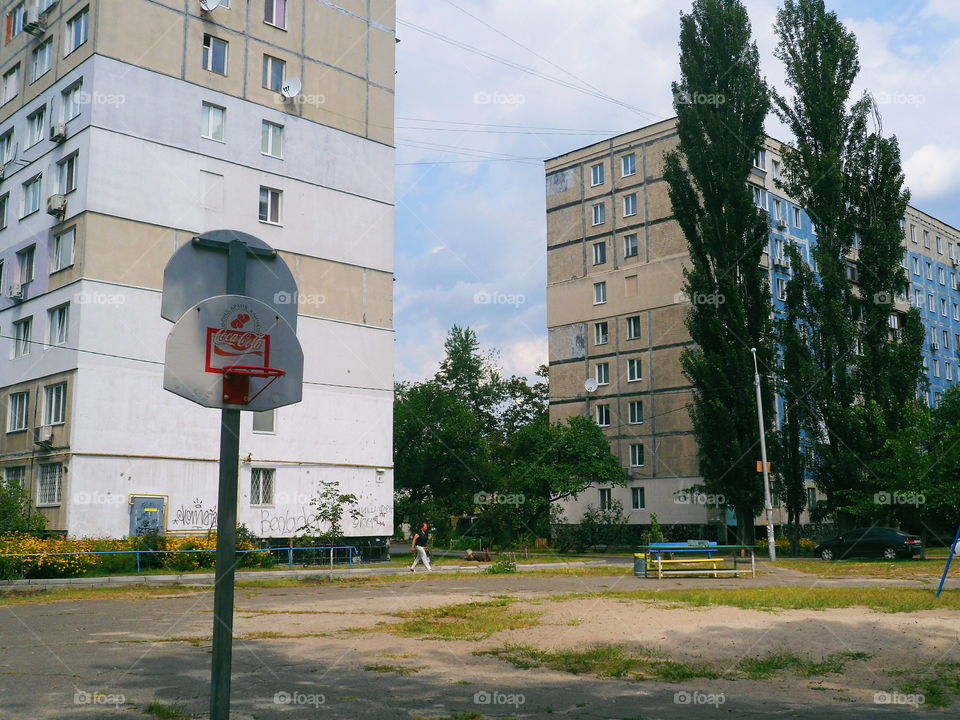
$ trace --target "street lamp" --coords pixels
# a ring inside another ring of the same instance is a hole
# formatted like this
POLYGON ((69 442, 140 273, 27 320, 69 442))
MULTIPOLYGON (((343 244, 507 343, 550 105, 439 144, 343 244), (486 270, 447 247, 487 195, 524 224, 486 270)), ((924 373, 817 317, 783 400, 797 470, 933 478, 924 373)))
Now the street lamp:
POLYGON ((765 513, 766 517, 769 558, 772 562, 776 560, 776 554, 773 521, 773 512, 770 489, 766 450, 764 421, 762 409, 761 388, 756 356, 756 348, 750 348, 755 371, 754 379, 759 429, 760 435, 761 459, 763 475, 765 513))

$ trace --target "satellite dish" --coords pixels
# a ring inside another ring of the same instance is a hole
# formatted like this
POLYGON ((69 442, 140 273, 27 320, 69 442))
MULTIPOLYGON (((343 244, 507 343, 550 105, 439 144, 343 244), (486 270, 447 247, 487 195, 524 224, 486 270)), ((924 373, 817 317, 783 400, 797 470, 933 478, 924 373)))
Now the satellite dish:
POLYGON ((206 12, 210 12, 214 10, 220 6, 222 0, 200 0, 201 9, 206 12))
POLYGON ((584 383, 584 387, 586 391, 591 393, 597 390, 599 385, 598 381, 593 378, 588 378, 584 383))
POLYGON ((300 78, 294 77, 289 79, 281 86, 281 91, 282 95, 288 98, 293 98, 299 95, 302 89, 302 84, 300 78))

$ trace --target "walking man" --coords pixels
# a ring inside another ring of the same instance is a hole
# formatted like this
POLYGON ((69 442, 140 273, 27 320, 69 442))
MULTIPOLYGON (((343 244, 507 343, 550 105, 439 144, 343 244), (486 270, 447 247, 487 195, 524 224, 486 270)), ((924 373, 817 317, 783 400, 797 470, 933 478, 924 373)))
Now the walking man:
POLYGON ((423 522, 419 531, 413 537, 411 544, 411 550, 415 555, 410 571, 413 572, 418 562, 420 562, 426 567, 428 571, 432 571, 432 568, 427 548, 429 540, 429 526, 427 522, 423 522))

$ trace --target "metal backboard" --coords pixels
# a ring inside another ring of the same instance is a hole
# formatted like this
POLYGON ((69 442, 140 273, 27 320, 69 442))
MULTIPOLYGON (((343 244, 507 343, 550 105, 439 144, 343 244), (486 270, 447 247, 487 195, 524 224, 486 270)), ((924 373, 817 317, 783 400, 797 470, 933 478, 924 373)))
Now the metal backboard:
POLYGON ((294 330, 274 308, 256 299, 240 295, 221 295, 203 300, 184 312, 167 337, 163 388, 206 407, 260 411, 300 402, 302 398, 303 353, 294 330), (270 367, 285 371, 281 377, 249 377, 249 402, 228 402, 224 399, 226 374, 235 366, 270 367))
POLYGON ((296 282, 286 263, 267 243, 252 235, 234 230, 215 230, 200 235, 176 250, 165 268, 161 306, 161 316, 174 323, 189 309, 201 301, 227 292, 228 260, 227 252, 202 247, 202 241, 209 240, 225 243, 235 239, 242 241, 253 251, 247 258, 244 294, 270 305, 296 332, 298 305, 298 290, 296 282))

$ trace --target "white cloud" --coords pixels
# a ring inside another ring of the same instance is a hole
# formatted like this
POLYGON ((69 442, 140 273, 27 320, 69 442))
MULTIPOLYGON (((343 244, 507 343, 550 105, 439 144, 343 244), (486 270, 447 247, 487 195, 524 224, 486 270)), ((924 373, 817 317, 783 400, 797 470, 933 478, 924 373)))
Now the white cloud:
POLYGON ((960 150, 956 147, 946 147, 928 143, 918 149, 903 163, 909 187, 918 197, 935 198, 950 193, 954 198, 960 191, 960 150))

